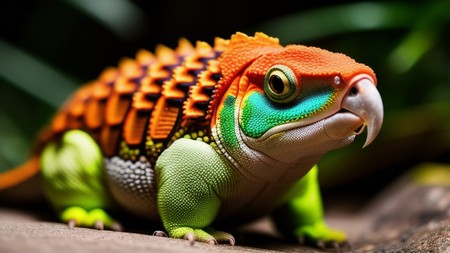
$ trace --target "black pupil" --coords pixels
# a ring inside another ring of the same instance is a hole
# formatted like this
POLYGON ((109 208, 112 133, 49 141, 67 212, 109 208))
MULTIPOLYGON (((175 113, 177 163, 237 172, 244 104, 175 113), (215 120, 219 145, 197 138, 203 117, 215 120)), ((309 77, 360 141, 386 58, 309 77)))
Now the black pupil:
POLYGON ((273 91, 274 92, 278 94, 282 94, 284 90, 284 84, 282 78, 277 75, 273 75, 270 80, 271 87, 273 91))

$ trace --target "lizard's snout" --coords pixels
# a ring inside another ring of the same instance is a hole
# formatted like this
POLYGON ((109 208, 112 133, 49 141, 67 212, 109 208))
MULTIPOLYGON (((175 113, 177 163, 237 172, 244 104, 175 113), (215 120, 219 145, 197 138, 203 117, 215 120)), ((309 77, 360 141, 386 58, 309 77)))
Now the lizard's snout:
POLYGON ((352 135, 358 135, 362 133, 367 126, 367 135, 364 147, 368 146, 377 136, 381 128, 383 120, 383 106, 380 94, 372 80, 367 76, 364 75, 354 78, 346 95, 342 101, 340 112, 326 119, 324 126, 324 130, 329 137, 335 139, 340 139, 352 135))
POLYGON ((363 132, 365 126, 367 129, 367 136, 366 141, 363 147, 368 146, 377 136, 381 128, 383 120, 383 104, 379 93, 374 83, 367 78, 361 78, 363 79, 356 80, 349 90, 349 92, 342 102, 342 108, 358 116, 362 121, 362 125, 353 132, 357 135, 363 132))

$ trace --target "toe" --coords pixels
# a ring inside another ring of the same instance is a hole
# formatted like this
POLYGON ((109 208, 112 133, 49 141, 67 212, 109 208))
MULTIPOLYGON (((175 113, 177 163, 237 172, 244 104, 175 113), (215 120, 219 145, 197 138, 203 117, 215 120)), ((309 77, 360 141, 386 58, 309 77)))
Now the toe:
POLYGON ((218 244, 217 240, 213 239, 212 239, 208 241, 208 244, 213 245, 218 245, 218 244))
POLYGON ((162 237, 168 237, 166 233, 164 231, 156 230, 158 231, 154 231, 153 236, 162 237))
POLYGON ((87 212, 83 208, 75 206, 74 206, 66 208, 62 211, 60 215, 60 219, 68 224, 69 228, 73 228, 82 224, 87 215, 87 212))
POLYGON ((320 248, 322 250, 326 249, 325 248, 325 244, 323 240, 317 240, 316 245, 316 247, 320 248))
POLYGON ((123 226, 118 222, 113 222, 110 227, 111 229, 111 230, 120 232, 123 231, 123 226))
POLYGON ((334 241, 330 243, 332 248, 336 250, 338 252, 340 252, 340 247, 339 243, 338 243, 335 241, 334 241))
POLYGON ((234 246, 236 241, 234 237, 234 236, 229 233, 222 231, 215 230, 210 228, 210 229, 207 230, 210 234, 213 237, 220 243, 227 243, 233 246, 234 246))
POLYGON ((94 228, 98 230, 104 230, 104 225, 103 221, 100 220, 96 220, 94 224, 94 228))
POLYGON ((68 220, 67 224, 70 229, 74 228, 77 224, 76 220, 72 219, 68 220))
POLYGON ((196 239, 195 233, 193 232, 189 232, 184 235, 184 239, 189 241, 192 246, 195 243, 196 239))
MULTIPOLYGON (((196 241, 205 243, 213 245, 217 245, 221 242, 229 243, 231 245, 235 245, 235 238, 230 234, 225 232, 208 229, 206 231, 201 229, 194 229, 187 227, 180 227, 168 231, 170 237, 174 238, 178 238, 188 240, 192 245, 196 241)), ((162 236, 166 234, 161 231, 155 231, 153 235, 158 236, 162 236)))
POLYGON ((99 230, 104 230, 105 228, 110 229, 114 231, 122 231, 122 226, 117 222, 113 219, 111 217, 108 213, 101 209, 94 209, 90 211, 86 211, 86 210, 80 207, 76 206, 72 206, 67 208, 61 212, 60 216, 61 220, 68 224, 69 228, 73 228, 77 226, 92 228, 99 230))

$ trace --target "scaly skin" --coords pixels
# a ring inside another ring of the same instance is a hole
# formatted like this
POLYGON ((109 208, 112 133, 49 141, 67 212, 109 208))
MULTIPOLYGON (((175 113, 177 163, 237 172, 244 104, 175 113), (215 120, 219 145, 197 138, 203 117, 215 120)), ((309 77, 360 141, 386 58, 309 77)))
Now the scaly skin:
MULTIPOLYGON (((201 41, 194 47, 183 38, 175 51, 159 45, 155 55, 141 50, 135 60, 125 59, 115 68, 106 69, 98 79, 84 86, 72 96, 55 117, 48 130, 42 134, 32 162, 0 176, 0 189, 9 187, 41 169, 46 193, 62 220, 72 225, 120 230, 120 224, 105 211, 114 203, 135 214, 162 222, 169 237, 215 244, 219 242, 234 244, 235 240, 231 234, 212 228, 216 222, 245 222, 271 213, 278 227, 286 236, 313 242, 320 247, 345 245, 347 238, 343 232, 329 229, 324 221, 315 163, 327 152, 350 144, 358 133, 354 130, 367 128, 368 134, 365 146, 370 144, 379 132, 382 123, 383 111, 381 99, 376 89, 376 76, 370 68, 344 55, 316 48, 296 45, 281 46, 277 39, 257 32, 253 38, 238 32, 230 40, 216 39, 213 47, 201 41)), ((166 235, 161 230, 155 235, 166 235)))

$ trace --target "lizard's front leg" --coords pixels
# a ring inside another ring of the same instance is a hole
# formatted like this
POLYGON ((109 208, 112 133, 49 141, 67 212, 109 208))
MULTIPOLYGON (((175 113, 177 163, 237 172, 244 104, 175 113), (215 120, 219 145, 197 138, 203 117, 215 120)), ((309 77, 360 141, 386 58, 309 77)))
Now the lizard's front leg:
POLYGON ((230 179, 230 172, 225 161, 219 155, 211 146, 203 142, 185 139, 179 139, 163 152, 157 161, 155 170, 158 178, 158 194, 157 199, 159 212, 164 226, 171 238, 183 238, 192 242, 199 241, 214 244, 218 242, 227 242, 233 245, 235 241, 232 235, 224 232, 212 230, 211 225, 219 210, 221 203, 221 199, 219 195, 227 185, 230 179))

